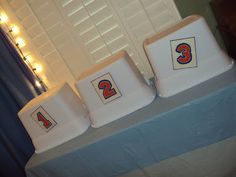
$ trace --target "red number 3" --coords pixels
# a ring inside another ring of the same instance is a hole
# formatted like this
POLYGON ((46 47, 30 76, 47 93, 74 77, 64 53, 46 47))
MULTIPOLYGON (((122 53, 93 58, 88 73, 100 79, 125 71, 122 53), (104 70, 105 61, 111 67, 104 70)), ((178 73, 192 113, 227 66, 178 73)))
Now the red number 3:
POLYGON ((112 83, 108 80, 101 80, 98 84, 98 88, 103 90, 103 95, 105 99, 107 99, 115 95, 116 94, 117 94, 116 90, 113 88, 112 87, 112 83))
POLYGON ((191 46, 189 44, 185 43, 183 43, 179 44, 176 48, 176 52, 177 52, 181 54, 177 59, 178 63, 182 64, 186 64, 192 61, 192 59, 191 46))

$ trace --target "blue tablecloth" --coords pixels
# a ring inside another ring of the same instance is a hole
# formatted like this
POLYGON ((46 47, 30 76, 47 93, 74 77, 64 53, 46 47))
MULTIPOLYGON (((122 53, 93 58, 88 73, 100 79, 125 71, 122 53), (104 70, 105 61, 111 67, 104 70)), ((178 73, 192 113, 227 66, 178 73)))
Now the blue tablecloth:
MULTIPOLYGON (((120 176, 129 173, 138 169, 142 169, 157 164, 166 159, 172 158, 222 141, 236 136, 236 66, 233 69, 219 76, 209 80, 195 87, 169 98, 161 98, 157 97, 153 103, 133 113, 107 125, 97 129, 90 128, 86 133, 60 146, 41 154, 34 154, 26 165, 26 172, 28 177, 50 176, 59 177, 72 177, 76 176, 81 177, 103 177, 120 176)), ((149 176, 147 174, 142 176, 149 176)))

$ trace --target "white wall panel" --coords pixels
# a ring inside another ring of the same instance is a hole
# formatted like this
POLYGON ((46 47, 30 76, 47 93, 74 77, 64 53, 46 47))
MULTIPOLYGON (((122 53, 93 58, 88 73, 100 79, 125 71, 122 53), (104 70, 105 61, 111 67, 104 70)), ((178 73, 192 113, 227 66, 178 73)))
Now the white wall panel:
MULTIPOLYGON (((50 41, 53 45, 55 49, 61 57, 61 58, 64 63, 64 65, 73 77, 74 79, 82 72, 84 68, 88 67, 91 63, 85 58, 84 53, 80 48, 81 45, 78 45, 71 33, 69 29, 66 21, 64 21, 63 17, 57 7, 53 1, 48 1, 44 3, 42 4, 44 5, 39 5, 37 0, 26 0, 37 18, 41 25, 44 29, 50 41), (67 54, 70 53, 69 55, 67 54)), ((74 8, 76 7, 74 3, 69 9, 74 10, 74 8)), ((61 70, 57 72, 61 72, 61 70)))
POLYGON ((143 71, 149 78, 152 74, 151 69, 147 61, 145 54, 143 50, 143 41, 148 37, 154 34, 158 31, 169 25, 174 23, 180 19, 180 15, 176 9, 173 1, 171 0, 114 0, 110 0, 113 7, 117 13, 123 25, 129 36, 129 38, 132 42, 137 52, 137 56, 134 56, 134 60, 141 65, 141 71, 143 66, 143 71), (166 14, 162 16, 163 12, 169 12, 166 14), (170 14, 172 18, 169 18, 170 14))
POLYGON ((81 48, 85 49, 85 53, 92 63, 97 63, 116 52, 120 50, 127 50, 141 71, 149 77, 152 76, 152 72, 148 63, 142 47, 142 43, 144 39, 164 27, 175 22, 180 19, 180 17, 172 1, 167 2, 163 0, 154 1, 152 0, 83 0, 58 1, 54 0, 63 15, 65 20, 69 22, 72 33, 78 41, 81 41, 83 46, 81 48))
POLYGON ((101 61, 107 57, 120 50, 127 50, 135 63, 138 67, 147 77, 151 77, 152 73, 146 57, 142 47, 144 39, 163 29, 167 26, 174 23, 181 18, 172 0, 2 0, 7 4, 25 29, 29 37, 44 61, 47 63, 55 78, 56 83, 62 80, 68 80, 72 83, 74 78, 78 77, 83 70, 101 61))

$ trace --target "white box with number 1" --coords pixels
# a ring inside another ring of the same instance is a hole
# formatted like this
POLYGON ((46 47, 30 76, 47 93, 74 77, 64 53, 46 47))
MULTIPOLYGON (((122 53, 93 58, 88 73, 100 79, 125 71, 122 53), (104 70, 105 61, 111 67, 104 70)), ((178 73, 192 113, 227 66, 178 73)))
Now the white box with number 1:
POLYGON ((65 83, 50 90, 33 99, 29 102, 19 111, 18 115, 20 119, 31 138, 35 148, 35 152, 40 153, 50 149, 63 143, 85 132, 90 125, 90 122, 87 111, 84 108, 80 99, 72 89, 69 84, 65 83))

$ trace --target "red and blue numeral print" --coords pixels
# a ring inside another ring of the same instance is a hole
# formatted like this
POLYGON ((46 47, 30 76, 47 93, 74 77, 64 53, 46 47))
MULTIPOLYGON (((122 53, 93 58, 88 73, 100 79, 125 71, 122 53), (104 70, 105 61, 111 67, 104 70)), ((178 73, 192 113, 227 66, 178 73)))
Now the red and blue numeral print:
POLYGON ((180 55, 177 59, 177 62, 181 64, 187 64, 191 62, 192 61, 192 57, 191 46, 189 44, 185 43, 180 43, 176 48, 176 52, 180 53, 180 55))
POLYGON ((39 122, 42 122, 44 127, 47 129, 49 129, 51 127, 52 123, 44 117, 42 113, 40 112, 37 113, 37 118, 39 122))
POLYGON ((116 90, 113 88, 112 87, 112 83, 110 81, 105 79, 106 80, 101 80, 98 84, 98 88, 102 90, 103 90, 103 96, 106 100, 107 99, 117 94, 116 90))

